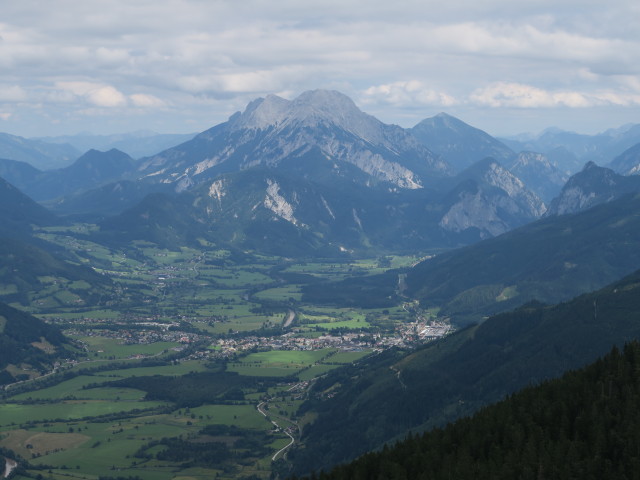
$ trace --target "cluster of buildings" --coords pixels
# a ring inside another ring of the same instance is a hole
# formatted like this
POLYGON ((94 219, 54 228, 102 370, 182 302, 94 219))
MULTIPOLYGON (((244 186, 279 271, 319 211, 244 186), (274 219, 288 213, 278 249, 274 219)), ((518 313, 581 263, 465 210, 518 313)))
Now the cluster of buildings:
MULTIPOLYGON (((393 334, 372 333, 364 331, 356 332, 333 333, 305 332, 295 328, 288 332, 277 336, 237 335, 232 334, 213 340, 207 349, 201 349, 191 355, 192 358, 207 359, 228 359, 248 351, 265 350, 319 350, 327 348, 336 348, 343 351, 360 351, 365 349, 382 350, 393 347, 405 347, 434 340, 451 333, 453 328, 447 320, 429 320, 419 317, 418 321, 400 324, 393 334)), ((113 322, 108 329, 69 330, 68 334, 80 336, 97 336, 117 339, 128 345, 162 342, 173 342, 183 344, 190 344, 198 342, 211 342, 211 337, 201 333, 186 332, 179 329, 179 323, 161 323, 148 320, 119 325, 115 328, 113 322)))

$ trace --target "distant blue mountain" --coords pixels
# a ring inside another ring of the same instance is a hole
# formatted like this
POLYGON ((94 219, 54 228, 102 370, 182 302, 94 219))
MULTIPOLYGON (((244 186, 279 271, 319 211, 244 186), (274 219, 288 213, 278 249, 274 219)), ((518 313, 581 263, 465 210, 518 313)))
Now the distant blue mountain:
POLYGON ((504 144, 482 130, 471 126, 456 118, 445 113, 441 113, 433 117, 425 119, 409 130, 422 143, 435 153, 452 165, 457 171, 461 171, 478 161, 488 157, 493 158, 506 166, 517 154, 504 144))
POLYGON ((112 149, 116 149, 124 152, 135 159, 155 154, 166 149, 183 143, 193 138, 196 134, 159 134, 155 132, 143 131, 129 133, 106 135, 80 134, 67 136, 45 137, 35 139, 54 144, 67 144, 72 146, 80 152, 85 152, 89 150, 94 150, 107 151, 112 149))
POLYGON ((640 175, 640 143, 638 143, 628 149, 612 160, 608 166, 618 173, 625 175, 640 175))
POLYGON ((640 124, 634 124, 615 129, 611 129, 595 135, 578 134, 557 129, 549 129, 537 136, 526 139, 519 138, 513 139, 501 139, 506 145, 517 151, 533 151, 546 154, 557 163, 559 168, 572 174, 577 172, 585 163, 592 161, 600 165, 607 165, 616 157, 626 150, 640 142, 640 124), (570 152, 571 156, 557 157, 553 158, 551 153, 560 148, 566 152, 570 152), (560 163, 563 158, 567 163, 560 163))
POLYGON ((45 170, 63 167, 72 163, 79 156, 80 151, 68 144, 56 144, 34 139, 29 139, 4 133, 0 133, 0 158, 18 161, 26 162, 38 169, 45 170))

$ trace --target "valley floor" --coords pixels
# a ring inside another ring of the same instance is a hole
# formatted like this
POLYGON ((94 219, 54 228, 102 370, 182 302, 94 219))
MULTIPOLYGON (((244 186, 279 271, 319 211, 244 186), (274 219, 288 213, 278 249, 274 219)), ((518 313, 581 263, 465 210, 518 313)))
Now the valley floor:
POLYGON ((313 420, 313 414, 297 414, 314 380, 325 373, 391 347, 407 348, 451 333, 453 327, 435 311, 422 312, 412 303, 386 308, 353 308, 306 303, 301 290, 305 283, 381 273, 391 267, 414 264, 416 257, 392 257, 380 268, 377 260, 293 262, 274 257, 236 261, 228 251, 184 248, 177 252, 139 244, 135 253, 114 251, 80 241, 60 231, 46 233, 47 238, 90 254, 82 260, 113 280, 115 288, 94 305, 86 299, 91 286, 55 278, 42 279, 45 288, 30 292, 28 310, 60 328, 77 343, 77 357, 56 363, 53 370, 43 376, 27 365, 12 365, 11 373, 22 380, 4 387, 0 416, 0 447, 9 448, 23 459, 29 472, 54 479, 111 477, 168 480, 178 476, 194 478, 235 478, 254 475, 264 478, 287 471, 286 455, 299 438, 302 427, 313 420))

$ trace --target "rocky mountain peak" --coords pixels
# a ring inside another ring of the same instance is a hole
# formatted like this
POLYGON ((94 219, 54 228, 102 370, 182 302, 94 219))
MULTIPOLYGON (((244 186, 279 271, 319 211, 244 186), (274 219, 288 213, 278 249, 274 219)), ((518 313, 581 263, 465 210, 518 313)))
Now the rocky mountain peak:
POLYGON ((511 172, 523 181, 528 188, 546 202, 551 201, 560 191, 570 176, 557 168, 555 163, 551 161, 547 155, 540 153, 528 151, 522 151, 518 155, 508 168, 511 172))
POLYGON ((640 171, 640 143, 637 143, 612 160, 609 165, 612 169, 618 173, 625 175, 637 175, 640 171))
POLYGON ((429 125, 433 127, 437 126, 447 128, 453 131, 463 132, 470 127, 470 126, 461 120, 455 117, 444 112, 442 112, 432 117, 427 119, 426 119, 421 122, 424 126, 429 125))
POLYGON ((281 123, 286 116, 291 103, 290 101, 275 95, 269 95, 265 98, 259 98, 249 103, 245 110, 242 114, 236 114, 230 118, 230 123, 233 129, 247 128, 264 129, 281 123))
POLYGON ((536 152, 524 151, 520 152, 514 161, 510 169, 514 168, 523 167, 534 165, 541 165, 548 168, 552 165, 548 157, 544 154, 536 152))
POLYGON ((588 161, 584 166, 582 170, 584 172, 588 172, 586 171, 599 169, 602 168, 598 166, 595 162, 591 161, 588 161))
POLYGON ((373 117, 361 111, 349 97, 337 91, 321 90, 306 91, 293 100, 286 100, 276 95, 272 95, 252 101, 247 107, 243 113, 232 116, 230 122, 232 129, 266 129, 272 127, 281 129, 287 127, 314 127, 322 124, 335 126, 350 132, 372 143, 379 144, 385 142, 381 131, 384 125, 373 117))
POLYGON ((441 113, 435 116, 423 120, 409 131, 424 145, 460 171, 487 157, 492 157, 503 162, 508 161, 515 156, 514 152, 505 145, 485 132, 469 125, 457 118, 445 113, 441 113))
POLYGON ((355 103, 347 96, 337 91, 317 89, 316 90, 308 91, 302 93, 293 101, 294 105, 311 106, 316 109, 325 112, 330 116, 337 113, 354 112, 361 113, 355 103))
POLYGON ((360 110, 350 98, 336 91, 314 90, 303 93, 293 100, 287 100, 273 94, 251 102, 243 112, 234 114, 229 120, 198 135, 194 139, 141 161, 137 170, 140 175, 153 181, 174 184, 177 191, 189 189, 201 182, 210 180, 223 171, 239 170, 260 166, 277 169, 285 163, 291 174, 291 168, 304 175, 311 175, 311 170, 318 168, 331 177, 341 174, 342 167, 351 164, 369 178, 365 180, 360 173, 356 175, 362 182, 374 186, 381 182, 388 182, 400 188, 417 189, 434 182, 434 177, 448 176, 451 169, 446 162, 438 158, 406 130, 398 126, 385 124, 360 110), (303 163, 300 158, 314 158, 313 165, 306 159, 303 163))
POLYGON ((619 175, 609 168, 601 167, 591 161, 586 164, 582 170, 570 178, 560 193, 552 202, 546 215, 559 215, 578 212, 602 203, 606 203, 629 193, 640 191, 640 178, 619 175))
POLYGON ((450 197, 451 205, 438 224, 445 230, 453 232, 462 232, 466 230, 476 229, 480 234, 480 239, 501 234, 522 223, 524 218, 530 221, 539 217, 545 212, 546 207, 539 197, 525 187, 522 181, 505 168, 493 158, 485 158, 468 168, 456 177, 459 182, 458 186, 450 197))

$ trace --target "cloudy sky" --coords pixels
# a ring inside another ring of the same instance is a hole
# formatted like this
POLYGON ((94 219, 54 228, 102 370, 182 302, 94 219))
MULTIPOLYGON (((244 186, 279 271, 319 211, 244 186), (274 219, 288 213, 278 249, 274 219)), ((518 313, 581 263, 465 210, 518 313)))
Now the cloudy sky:
POLYGON ((168 133, 199 132, 221 122, 255 98, 272 93, 291 99, 307 89, 336 89, 350 96, 363 110, 386 122, 408 127, 443 110, 494 135, 536 132, 550 126, 591 134, 631 122, 640 124, 640 3, 635 0, 436 0, 355 1, 347 0, 24 0, 3 3, 0 11, 0 132, 30 137, 81 132, 106 133, 146 130, 168 133))

